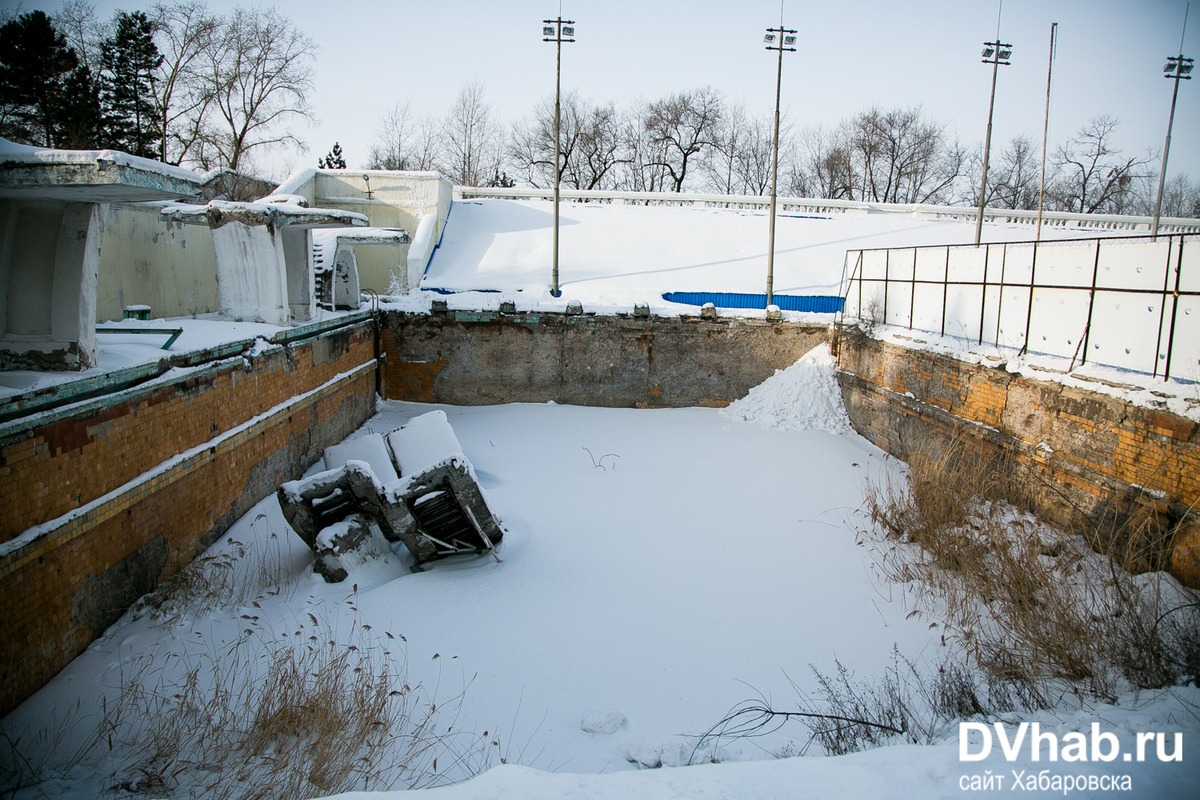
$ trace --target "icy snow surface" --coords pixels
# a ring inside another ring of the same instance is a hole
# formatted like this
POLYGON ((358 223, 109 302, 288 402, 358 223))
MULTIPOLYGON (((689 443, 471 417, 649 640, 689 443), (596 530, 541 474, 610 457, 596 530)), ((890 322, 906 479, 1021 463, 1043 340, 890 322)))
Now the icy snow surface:
POLYGON ((390 433, 387 438, 403 477, 407 478, 418 475, 432 467, 464 454, 461 445, 447 419, 447 414, 439 409, 412 419, 401 428, 390 433))
POLYGON ((748 395, 722 410, 722 414, 732 419, 752 423, 762 427, 796 431, 821 430, 837 434, 851 433, 852 429, 836 379, 837 365, 827 344, 820 344, 786 370, 776 370, 775 374, 763 383, 751 389, 748 395))

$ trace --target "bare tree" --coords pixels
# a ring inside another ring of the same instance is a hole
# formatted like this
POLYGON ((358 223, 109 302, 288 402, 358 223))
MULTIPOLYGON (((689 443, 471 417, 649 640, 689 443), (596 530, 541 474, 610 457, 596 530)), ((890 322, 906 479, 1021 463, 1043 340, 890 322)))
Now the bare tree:
POLYGON ((658 165, 664 168, 669 176, 674 191, 681 192, 688 177, 689 170, 695 162, 701 160, 707 148, 716 144, 723 113, 723 105, 719 92, 710 87, 682 92, 649 104, 643 124, 651 142, 658 150, 658 165))
POLYGON ((919 107, 885 110, 873 107, 857 115, 849 124, 849 145, 857 163, 862 199, 878 202, 905 203, 938 202, 953 185, 961 173, 964 158, 960 147, 946 139, 943 126, 927 119, 919 107))
POLYGON ((798 153, 790 172, 788 187, 789 193, 799 196, 852 200, 856 199, 856 187, 861 183, 856 173, 847 133, 848 126, 844 123, 832 129, 819 124, 808 128, 799 135, 796 144, 798 153))
POLYGON ((160 117, 160 160, 177 165, 190 157, 203 132, 203 123, 216 94, 214 83, 204 69, 206 53, 220 44, 221 20, 208 12, 204 0, 183 0, 170 4, 158 3, 151 7, 151 15, 155 25, 156 39, 163 57, 155 87, 155 98, 160 117))
MULTIPOLYGON (((1037 209, 1040 176, 1040 154, 1031 140, 1023 135, 1015 136, 990 165, 985 205, 998 208, 1037 209)), ((977 152, 968 157, 964 173, 966 177, 962 199, 963 203, 974 207, 979 205, 979 188, 982 177, 982 152, 977 152)))
POLYGON ((408 103, 397 103, 384 113, 370 148, 368 168, 391 170, 432 170, 437 168, 439 142, 438 123, 427 118, 416 119, 408 103))
MULTIPOLYGON (((1185 173, 1177 173, 1165 182, 1162 201, 1161 216, 1166 217, 1200 218, 1200 182, 1192 181, 1185 173)), ((1138 204, 1140 213, 1153 214, 1154 197, 1152 191, 1154 185, 1152 181, 1147 181, 1144 201, 1138 204)))
POLYGON ((96 13, 95 6, 85 0, 66 0, 59 12, 53 15, 54 27, 64 35, 69 46, 75 50, 80 65, 85 67, 94 75, 99 74, 101 67, 101 44, 111 33, 111 24, 100 21, 96 13))
POLYGON ((442 138, 443 150, 441 163, 442 171, 456 184, 467 186, 483 186, 498 172, 501 161, 501 138, 499 130, 493 120, 491 109, 485 102, 483 84, 475 79, 462 88, 442 124, 442 138))
POLYGON ((625 172, 621 185, 627 190, 653 192, 666 190, 669 178, 666 166, 667 155, 665 145, 654 140, 647 126, 650 105, 637 100, 633 105, 623 129, 624 151, 626 155, 625 172))
MULTIPOLYGON (((611 188, 616 182, 616 168, 627 161, 623 151, 620 116, 612 104, 597 106, 580 99, 576 93, 570 92, 561 98, 559 135, 561 182, 576 189, 611 188)), ((509 146, 509 157, 515 167, 521 170, 525 181, 536 187, 553 186, 554 134, 554 108, 552 99, 546 98, 535 107, 532 118, 518 123, 514 126, 509 146)))
POLYGON ((313 84, 313 64, 317 45, 275 8, 237 8, 222 23, 215 46, 204 49, 204 72, 209 82, 213 97, 198 140, 199 146, 191 157, 205 168, 224 166, 236 170, 244 168, 247 156, 256 151, 277 146, 303 146, 303 141, 286 126, 290 121, 314 119, 307 100, 313 84))
POLYGON ((717 193, 728 194, 742 193, 735 167, 740 150, 744 145, 750 123, 746 113, 744 103, 739 100, 731 104, 723 118, 715 140, 704 165, 711 186, 717 193))
POLYGON ((1066 144, 1057 147, 1052 160, 1059 174, 1053 188, 1055 206, 1061 210, 1085 213, 1124 213, 1130 204, 1135 200, 1138 180, 1147 178, 1141 171, 1154 159, 1150 158, 1123 157, 1120 150, 1113 146, 1112 137, 1119 124, 1117 119, 1108 115, 1091 118, 1066 144))

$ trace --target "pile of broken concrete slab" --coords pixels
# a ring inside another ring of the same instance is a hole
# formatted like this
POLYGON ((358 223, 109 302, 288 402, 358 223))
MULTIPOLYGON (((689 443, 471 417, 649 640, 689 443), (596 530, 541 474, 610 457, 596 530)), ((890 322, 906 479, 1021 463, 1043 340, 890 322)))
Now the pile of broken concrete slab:
POLYGON ((386 435, 369 433, 324 450, 325 471, 278 486, 278 496, 285 517, 297 534, 315 551, 314 570, 330 582, 343 581, 353 567, 389 552, 393 542, 403 543, 417 565, 452 555, 489 552, 499 561, 496 546, 504 535, 487 504, 474 472, 443 411, 437 410, 417 417, 386 435))

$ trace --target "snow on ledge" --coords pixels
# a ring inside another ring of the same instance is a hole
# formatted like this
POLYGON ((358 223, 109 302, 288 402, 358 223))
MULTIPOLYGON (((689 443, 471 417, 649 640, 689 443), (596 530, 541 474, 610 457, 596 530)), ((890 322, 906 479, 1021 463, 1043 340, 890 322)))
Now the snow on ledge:
POLYGON ((202 184, 202 176, 194 171, 114 150, 64 150, 22 145, 0 137, 0 163, 14 163, 44 165, 95 165, 103 161, 198 184, 202 184))

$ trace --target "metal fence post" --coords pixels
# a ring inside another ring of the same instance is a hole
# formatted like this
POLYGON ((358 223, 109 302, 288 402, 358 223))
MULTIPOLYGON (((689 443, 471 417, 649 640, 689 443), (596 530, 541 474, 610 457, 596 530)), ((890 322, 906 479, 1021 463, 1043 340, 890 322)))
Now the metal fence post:
MULTIPOLYGON (((1157 366, 1161 353, 1163 327, 1165 322, 1165 313, 1171 266, 1172 246, 1174 242, 1174 236, 1168 236, 1167 256, 1164 273, 1164 281, 1160 306, 1160 318, 1156 343, 1156 351, 1154 361, 1154 368, 1152 372, 1152 377, 1157 377, 1157 366)), ((1184 246, 1182 236, 1180 236, 1180 247, 1184 246)))
POLYGON ((985 248, 985 259, 983 277, 983 284, 981 288, 981 309, 979 327, 978 345, 982 346, 983 328, 985 318, 988 269, 988 263, 990 252, 990 245, 985 248))
POLYGON ((916 275, 917 257, 918 247, 913 246, 913 257, 910 296, 910 309, 909 330, 913 330, 913 319, 915 312, 915 297, 916 275))
POLYGON ((1031 274, 1029 286, 1029 293, 1027 313, 1027 321, 1023 346, 1020 352, 1024 353, 1028 352, 1030 339, 1031 322, 1033 299, 1036 275, 1036 266, 1038 250, 1038 242, 1034 242, 1031 267, 1031 274))
POLYGON ((888 301, 889 289, 890 267, 890 249, 885 251, 885 267, 884 290, 883 317, 882 324, 886 325, 888 316, 888 301))
MULTIPOLYGON (((1089 305, 1083 340, 1081 344, 1082 348, 1082 357, 1080 362, 1081 366, 1087 362, 1087 348, 1090 341, 1090 327, 1093 315, 1094 302, 1098 273, 1098 265, 1100 256, 1101 240, 1097 238, 1096 243, 1096 250, 1093 275, 1089 297, 1089 305)), ((1073 362, 1071 367, 1073 370, 1073 362)))
POLYGON ((1164 375, 1164 381, 1169 380, 1172 359, 1174 338, 1179 298, 1179 291, 1184 248, 1186 243, 1183 235, 1181 233, 1175 273, 1175 284, 1173 294, 1173 303, 1171 324, 1168 339, 1168 345, 1164 375))

